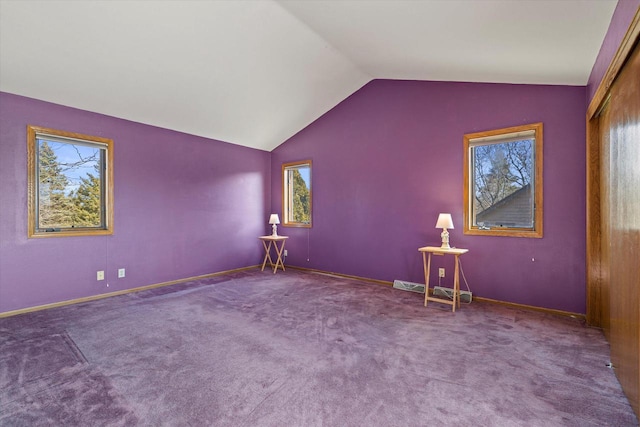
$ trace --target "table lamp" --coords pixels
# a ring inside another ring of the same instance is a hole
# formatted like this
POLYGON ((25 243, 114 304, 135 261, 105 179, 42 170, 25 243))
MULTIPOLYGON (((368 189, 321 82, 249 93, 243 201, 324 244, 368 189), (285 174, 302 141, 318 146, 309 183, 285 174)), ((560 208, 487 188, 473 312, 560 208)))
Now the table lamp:
POLYGON ((442 242, 441 249, 450 249, 449 240, 449 233, 446 229, 454 229, 454 226, 452 220, 451 214, 447 213, 440 213, 436 224, 435 228, 440 228, 443 230, 441 234, 442 242))
POLYGON ((269 224, 272 224, 272 237, 277 237, 277 224, 280 224, 280 222, 278 214, 272 214, 270 215, 269 224))

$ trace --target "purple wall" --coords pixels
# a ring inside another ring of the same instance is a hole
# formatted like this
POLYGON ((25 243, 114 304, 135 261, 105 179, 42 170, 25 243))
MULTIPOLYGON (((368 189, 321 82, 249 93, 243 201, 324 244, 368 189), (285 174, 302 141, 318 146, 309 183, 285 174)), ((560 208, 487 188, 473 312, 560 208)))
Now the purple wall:
POLYGON ((83 297, 257 264, 261 259, 261 246, 256 236, 266 233, 270 199, 269 178, 270 174, 269 153, 13 95, 0 92, 0 312, 83 297), (27 239, 27 190, 26 128, 28 124, 112 138, 114 142, 115 205, 114 236, 27 239), (98 282, 95 275, 97 270, 105 270, 106 280, 98 282), (126 278, 117 279, 117 268, 126 268, 126 278))
POLYGON ((587 85, 587 105, 591 102, 599 85, 621 42, 625 35, 632 20, 640 5, 640 0, 619 0, 611 20, 611 22, 589 77, 587 85))
MULTIPOLYGON (((462 259, 464 270, 472 290, 477 296, 579 313, 585 313, 585 87, 374 80, 272 152, 272 211, 281 213, 281 178, 279 172, 283 162, 307 159, 313 160, 313 229, 280 228, 281 234, 290 236, 288 264, 389 281, 400 279, 423 282, 422 261, 417 247, 440 244, 439 231, 434 227, 439 212, 452 212, 455 229, 450 231, 452 245, 471 249, 462 259), (462 140, 465 133, 526 124, 544 122, 544 239, 464 236, 462 230, 462 140)), ((437 257, 433 267, 446 267, 448 276, 443 284, 450 285, 453 274, 453 260, 437 257)))
MULTIPOLYGON (((385 280, 402 279, 422 282, 421 260, 416 247, 439 242, 439 231, 433 227, 439 211, 451 211, 457 228, 451 231, 452 245, 472 249, 461 259, 473 291, 478 296, 576 312, 585 313, 585 269, 584 98, 589 103, 640 4, 640 0, 620 0, 586 87, 540 86, 374 80, 277 149, 272 154, 0 92, 0 312, 104 293, 255 264, 263 256, 254 236, 268 232, 265 224, 268 212, 281 212, 281 162, 313 159, 314 228, 310 229, 280 228, 281 234, 292 236, 287 243, 289 264, 385 280), (115 234, 111 236, 38 239, 26 239, 26 124, 36 125, 113 138, 115 142, 115 234), (522 124, 544 121, 545 238, 531 239, 466 236, 462 234, 462 134, 522 124), (94 280, 97 269, 107 272, 104 283, 94 280), (127 268, 127 278, 117 279, 117 268, 127 268)), ((436 259, 434 267, 446 266, 451 282, 451 260, 436 259)))

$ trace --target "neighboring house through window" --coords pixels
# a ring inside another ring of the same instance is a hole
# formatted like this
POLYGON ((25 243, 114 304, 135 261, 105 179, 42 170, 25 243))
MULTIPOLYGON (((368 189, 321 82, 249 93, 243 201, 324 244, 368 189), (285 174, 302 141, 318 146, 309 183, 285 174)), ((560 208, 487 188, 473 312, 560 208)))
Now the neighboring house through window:
POLYGON ((542 237, 543 233, 542 161, 543 157, 543 123, 533 124, 464 135, 464 234, 524 237, 542 237))
POLYGON ((28 185, 29 189, 28 208, 28 237, 40 237, 113 234, 113 141, 109 139, 32 126, 28 126, 28 185))

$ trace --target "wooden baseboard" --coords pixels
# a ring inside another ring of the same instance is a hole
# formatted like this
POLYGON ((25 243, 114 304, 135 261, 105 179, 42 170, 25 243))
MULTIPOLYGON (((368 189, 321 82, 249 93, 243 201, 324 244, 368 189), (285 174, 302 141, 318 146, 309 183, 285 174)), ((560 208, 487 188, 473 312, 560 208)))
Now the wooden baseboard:
POLYGON ((560 310, 534 306, 491 299, 482 297, 478 297, 474 295, 473 297, 473 301, 495 304, 509 307, 514 308, 530 310, 544 313, 568 317, 584 321, 586 321, 586 317, 584 314, 576 313, 560 310))
POLYGON ((286 266, 286 268, 292 269, 314 273, 319 274, 338 277, 343 278, 353 279, 362 281, 390 286, 393 286, 393 282, 386 281, 351 275, 315 269, 303 267, 291 266, 286 266))
POLYGON ((101 294, 69 300, 53 303, 29 307, 0 313, 0 318, 2 318, 43 310, 92 301, 130 293, 143 291, 166 286, 182 283, 189 281, 204 279, 257 268, 261 265, 252 266, 218 272, 165 282, 158 283, 124 290, 101 294))
MULTIPOLYGON (((138 287, 119 291, 96 295, 70 300, 9 311, 0 313, 0 318, 8 317, 21 314, 69 305, 92 301, 110 297, 148 290, 195 280, 199 280, 252 269, 260 268, 260 264, 252 266, 229 270, 165 282, 138 287)), ((558 315, 582 320, 586 320, 585 315, 576 313, 503 301, 480 297, 473 295, 473 301, 501 305, 509 307, 530 310, 550 314, 558 315)), ((294 266, 286 266, 286 268, 312 273, 338 277, 389 286, 393 286, 393 282, 321 270, 294 266)))
MULTIPOLYGON (((528 305, 503 301, 480 297, 473 295, 473 301, 487 303, 496 304, 514 308, 530 310, 539 312, 573 318, 581 320, 586 320, 585 315, 577 313, 528 305)), ((363 277, 332 272, 302 267, 292 266, 287 266, 287 268, 338 277, 352 279, 379 284, 393 286, 393 282, 385 281, 363 277)), ((433 288, 429 288, 429 292, 433 293, 433 288)))

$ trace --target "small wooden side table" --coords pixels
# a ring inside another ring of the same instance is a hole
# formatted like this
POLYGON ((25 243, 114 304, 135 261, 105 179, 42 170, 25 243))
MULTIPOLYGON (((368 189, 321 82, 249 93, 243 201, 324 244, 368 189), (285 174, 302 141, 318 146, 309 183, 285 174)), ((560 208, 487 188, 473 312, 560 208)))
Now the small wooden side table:
POLYGON ((428 246, 417 249, 422 253, 425 278, 425 295, 424 306, 427 306, 428 301, 433 301, 442 303, 452 305, 452 311, 455 312, 456 306, 460 307, 460 295, 459 272, 459 256, 468 252, 468 249, 452 248, 446 249, 439 247, 428 246), (450 254, 455 256, 454 284, 453 293, 453 300, 444 299, 431 296, 429 296, 429 278, 431 258, 432 254, 444 256, 442 255, 450 254))
POLYGON ((272 268, 275 275, 279 266, 285 271, 282 255, 284 250, 285 242, 288 236, 274 236, 270 235, 268 236, 260 236, 259 238, 262 242, 263 246, 265 250, 265 256, 263 262, 261 271, 263 271, 268 260, 272 268), (270 255, 270 251, 273 244, 277 255, 277 259, 275 264, 274 264, 270 255), (282 242, 279 248, 278 246, 278 242, 282 242))

